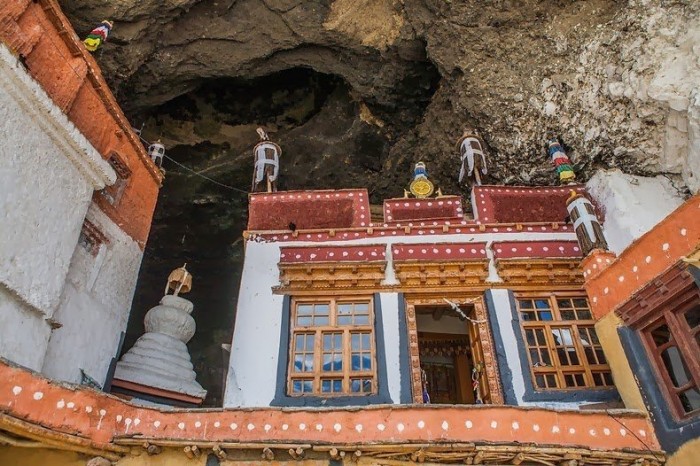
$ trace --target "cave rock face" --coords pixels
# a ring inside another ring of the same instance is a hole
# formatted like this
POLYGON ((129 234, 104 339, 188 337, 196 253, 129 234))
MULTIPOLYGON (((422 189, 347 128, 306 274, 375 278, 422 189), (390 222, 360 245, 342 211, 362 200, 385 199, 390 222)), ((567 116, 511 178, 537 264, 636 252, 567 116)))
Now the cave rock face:
MULTIPOLYGON (((300 67, 344 81, 359 121, 377 131, 355 131, 356 140, 379 134, 386 142, 374 171, 405 169, 413 159, 430 158, 434 173, 445 177, 444 184, 454 186, 457 167, 454 143, 465 126, 478 128, 490 148, 493 182, 554 183, 541 143, 548 131, 560 136, 584 178, 600 167, 617 167, 634 174, 671 174, 694 192, 700 187, 700 6, 694 1, 663 2, 659 0, 530 1, 366 0, 307 1, 295 0, 123 0, 99 3, 83 0, 61 0, 79 32, 105 17, 116 21, 112 37, 98 58, 125 108, 138 117, 217 78, 251 80, 300 67)), ((383 191, 393 189, 369 172, 367 181, 383 191)), ((175 130, 170 143, 193 143, 175 130)), ((347 147, 362 148, 355 139, 347 147)))

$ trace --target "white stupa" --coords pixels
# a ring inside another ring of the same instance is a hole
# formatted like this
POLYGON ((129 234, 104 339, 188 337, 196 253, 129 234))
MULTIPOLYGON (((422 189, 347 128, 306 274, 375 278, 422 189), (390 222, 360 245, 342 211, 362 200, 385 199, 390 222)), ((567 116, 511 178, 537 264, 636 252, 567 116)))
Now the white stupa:
POLYGON ((192 284, 192 276, 184 266, 170 273, 164 295, 159 304, 148 311, 144 319, 146 333, 140 337, 129 351, 125 353, 117 364, 112 384, 113 391, 134 396, 139 399, 142 394, 147 400, 169 404, 201 404, 207 392, 196 380, 196 376, 186 344, 195 333, 196 325, 191 315, 193 303, 177 295, 190 291, 192 284))

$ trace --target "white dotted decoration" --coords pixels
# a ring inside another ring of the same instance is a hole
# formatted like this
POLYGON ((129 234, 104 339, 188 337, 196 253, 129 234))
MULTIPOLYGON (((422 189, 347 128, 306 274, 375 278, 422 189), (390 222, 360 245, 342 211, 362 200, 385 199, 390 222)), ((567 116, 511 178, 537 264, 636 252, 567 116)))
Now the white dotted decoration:
POLYGON ((651 262, 652 259, 651 256, 647 256, 645 259, 645 261, 647 264, 651 262))
POLYGON ((576 430, 574 428, 570 428, 569 430, 569 434, 573 434, 572 435, 576 433, 576 430))
POLYGON ((683 236, 686 236, 687 232, 687 229, 684 228, 680 230, 680 234, 683 236))
POLYGON ((341 424, 337 423, 333 425, 335 432, 340 432, 342 428, 341 424))
POLYGON ((619 282, 623 282, 625 279, 626 278, 622 275, 618 277, 619 282))
POLYGON ((621 428, 619 432, 620 432, 620 435, 624 437, 625 435, 626 437, 627 433, 626 429, 622 428, 621 428))
POLYGON ((299 426, 299 430, 303 430, 302 431, 306 430, 306 426, 307 427, 304 423, 300 423, 299 426))
POLYGON ((552 428, 552 433, 558 433, 560 432, 560 428, 556 425, 555 424, 552 428))
POLYGON ((116 421, 119 422, 121 422, 122 418, 123 419, 122 415, 117 415, 116 417, 116 421))
POLYGON ((75 403, 73 402, 68 402, 66 405, 67 408, 69 409, 73 409, 75 407, 75 403))
POLYGON ((90 413, 94 410, 93 409, 92 407, 88 405, 88 406, 85 407, 85 411, 88 413, 90 413))
POLYGON ((472 421, 468 420, 465 422, 465 426, 469 429, 470 429, 474 426, 473 425, 472 421))
POLYGON ((231 423, 229 427, 230 427, 231 430, 235 431, 238 427, 239 426, 235 423, 231 423))
POLYGON ((33 399, 39 401, 37 400, 41 400, 43 397, 43 393, 39 391, 38 391, 33 394, 33 399))
POLYGON ((670 247, 669 243, 664 243, 662 246, 662 250, 664 251, 668 251, 670 247))
POLYGON ((538 432, 540 430, 540 426, 538 424, 534 424, 532 427, 533 431, 538 432))
POLYGON ((425 422, 422 420, 420 420, 417 424, 417 425, 419 429, 423 429, 425 426, 425 422))
POLYGON ((250 422, 247 426, 247 428, 250 432, 251 431, 255 429, 255 425, 251 423, 250 422))
POLYGON ((317 431, 321 432, 323 429, 323 425, 321 424, 316 424, 316 426, 315 427, 317 431))
POLYGON ((272 426, 269 424, 265 424, 264 427, 265 432, 269 432, 271 430, 272 426))
POLYGON ((603 431, 604 435, 609 436, 611 433, 610 429, 606 428, 604 428, 603 431))
POLYGON ((59 409, 63 409, 65 406, 65 401, 62 399, 56 403, 56 408, 59 409))
POLYGON ((178 427, 180 430, 184 430, 185 426, 185 423, 184 422, 180 422, 178 425, 178 427))
POLYGON ((441 426, 443 430, 447 431, 449 429, 449 425, 447 421, 443 421, 442 425, 441 426))
POLYGON ((214 426, 215 428, 219 428, 221 424, 219 423, 221 422, 218 421, 214 422, 214 426))
POLYGON ((378 430, 383 432, 385 429, 385 425, 380 423, 380 424, 377 425, 377 428, 378 430))
POLYGON ((355 426, 355 430, 359 433, 361 433, 363 429, 363 425, 362 424, 358 424, 355 426))
POLYGON ((16 396, 20 394, 22 390, 22 387, 18 386, 14 386, 12 390, 13 394, 16 396))
POLYGON ((512 429, 514 430, 518 430, 519 428, 519 423, 516 421, 515 420, 512 424, 512 429))
POLYGON ((194 425, 196 429, 197 428, 200 428, 202 424, 201 423, 200 421, 196 421, 194 425))
POLYGON ((646 434, 645 430, 641 429, 638 431, 640 436, 642 437, 646 437, 646 434))
POLYGON ((289 427, 289 425, 287 424, 283 424, 281 427, 283 431, 287 431, 289 427))
POLYGON ((589 432, 590 435, 595 437, 597 434, 595 430, 594 429, 590 429, 589 432))
POLYGON ((153 426, 157 429, 159 428, 161 424, 159 420, 158 422, 157 420, 153 422, 153 426))
POLYGON ((497 421, 493 420, 495 421, 490 422, 492 423, 490 424, 491 428, 496 429, 498 425, 497 421))
POLYGON ((400 423, 397 424, 397 430, 402 433, 405 428, 404 424, 400 423))

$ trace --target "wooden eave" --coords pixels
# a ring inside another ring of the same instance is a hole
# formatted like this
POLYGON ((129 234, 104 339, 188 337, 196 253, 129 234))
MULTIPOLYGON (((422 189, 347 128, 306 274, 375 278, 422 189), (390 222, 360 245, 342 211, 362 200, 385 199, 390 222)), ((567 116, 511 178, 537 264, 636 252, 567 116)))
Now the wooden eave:
POLYGON ((542 286, 546 287, 569 286, 582 286, 584 282, 584 277, 579 265, 581 260, 577 258, 547 258, 541 259, 521 258, 513 259, 496 259, 495 264, 499 275, 506 286, 542 286))
POLYGON ((488 259, 482 259, 455 261, 425 261, 413 260, 395 260, 393 263, 396 275, 400 283, 400 288, 425 287, 438 287, 443 288, 484 286, 488 277, 488 259))
POLYGON ((273 288, 274 292, 279 293, 291 291, 319 290, 328 289, 375 289, 381 287, 381 282, 385 279, 386 260, 377 261, 347 262, 315 262, 293 263, 279 263, 280 279, 280 285, 273 288))

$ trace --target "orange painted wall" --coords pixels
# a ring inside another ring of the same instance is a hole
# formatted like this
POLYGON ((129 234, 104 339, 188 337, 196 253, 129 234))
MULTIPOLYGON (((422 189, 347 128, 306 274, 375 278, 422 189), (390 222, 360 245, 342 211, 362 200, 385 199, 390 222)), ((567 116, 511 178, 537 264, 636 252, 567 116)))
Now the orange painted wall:
POLYGON ((579 445, 601 449, 645 449, 644 443, 654 450, 660 448, 649 420, 641 414, 619 413, 612 417, 607 412, 558 410, 497 405, 428 405, 406 406, 380 405, 362 408, 333 408, 283 409, 279 408, 195 410, 162 410, 129 404, 120 399, 91 389, 52 382, 21 368, 9 366, 0 360, 0 411, 18 419, 41 425, 46 428, 81 436, 96 446, 108 444, 116 435, 142 435, 146 437, 202 441, 260 442, 269 440, 329 443, 376 443, 418 441, 462 442, 466 441, 529 442, 540 444, 579 445))
POLYGON ((5 0, 0 10, 0 39, 16 53, 23 56, 29 72, 33 77, 105 159, 115 150, 130 168, 132 174, 120 201, 113 207, 96 192, 94 200, 106 214, 143 248, 147 239, 160 185, 163 176, 150 159, 110 91, 95 61, 74 32, 55 0, 5 0))
POLYGON ((658 224, 651 230, 634 242, 603 270, 597 274, 592 270, 587 270, 592 261, 583 261, 582 266, 587 277, 585 287, 590 299, 593 313, 598 320, 611 312, 626 301, 636 292, 679 260, 692 252, 700 246, 700 195, 695 195, 658 224))

